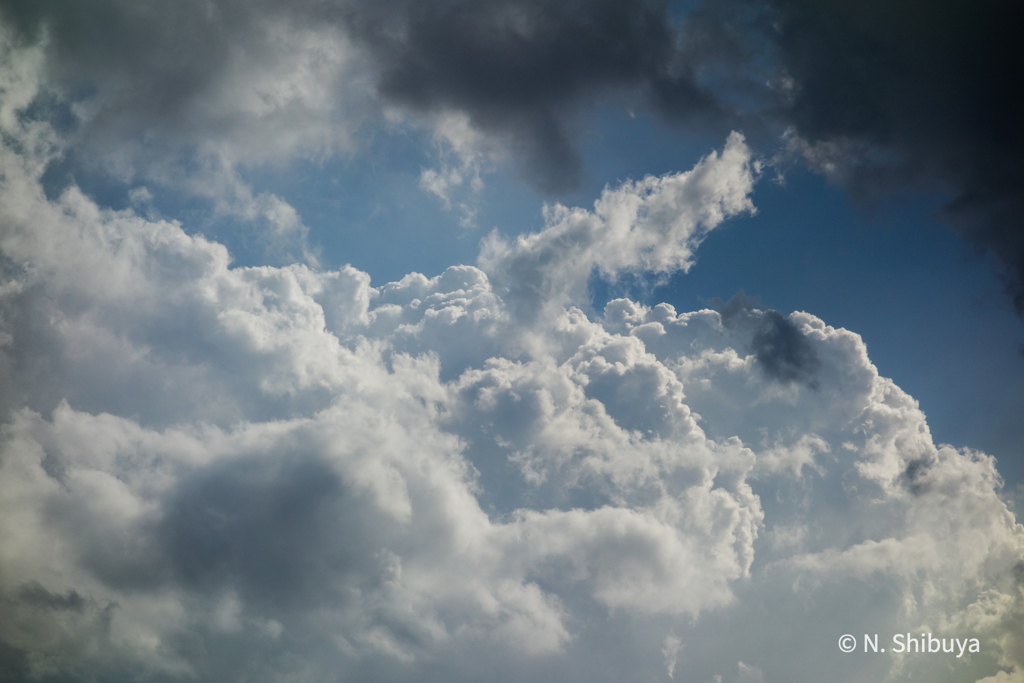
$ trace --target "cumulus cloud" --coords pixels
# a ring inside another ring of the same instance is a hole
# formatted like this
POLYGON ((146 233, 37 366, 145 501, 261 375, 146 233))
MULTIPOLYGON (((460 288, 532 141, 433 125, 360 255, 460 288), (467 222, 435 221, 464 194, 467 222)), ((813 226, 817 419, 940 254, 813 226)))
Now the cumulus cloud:
POLYGON ((174 223, 101 207, 73 186, 52 198, 42 188, 47 161, 67 139, 42 121, 20 114, 35 98, 30 73, 45 53, 32 44, 3 53, 24 69, 6 70, 0 155, 0 375, 4 416, 0 446, 0 670, 13 681, 148 678, 155 680, 596 680, 674 676, 729 680, 861 679, 878 672, 897 680, 953 668, 957 681, 1020 675, 1017 581, 1024 531, 999 497, 999 476, 989 455, 933 443, 918 404, 873 368, 861 338, 808 314, 759 310, 755 304, 686 313, 619 298, 599 312, 589 310, 585 283, 591 274, 686 271, 702 238, 728 217, 749 211, 757 165, 739 133, 687 172, 628 182, 604 192, 592 211, 554 206, 538 232, 511 240, 486 239, 477 265, 455 265, 433 279, 417 273, 377 287, 355 267, 325 270, 309 265, 234 267, 226 248, 174 223), (968 661, 836 659, 835 639, 843 633, 915 631, 924 626, 987 634, 983 654, 968 661))
POLYGON ((688 270, 693 263, 693 252, 707 234, 726 218, 755 210, 749 197, 759 168, 741 134, 731 133, 722 152, 713 152, 690 171, 626 183, 614 189, 606 188, 592 210, 570 209, 559 204, 545 208, 545 228, 539 232, 519 237, 511 244, 494 231, 484 245, 479 261, 520 315, 531 316, 548 304, 559 307, 585 300, 587 281, 594 270, 611 279, 624 272, 650 272, 662 274, 688 270))

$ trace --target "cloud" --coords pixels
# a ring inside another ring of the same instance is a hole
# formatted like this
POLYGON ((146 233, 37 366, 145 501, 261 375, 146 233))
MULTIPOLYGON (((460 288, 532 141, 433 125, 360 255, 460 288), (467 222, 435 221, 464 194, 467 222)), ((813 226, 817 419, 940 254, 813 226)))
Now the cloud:
POLYGON ((159 198, 167 195, 204 200, 213 218, 227 216, 256 225, 268 252, 285 263, 298 259, 315 264, 317 255, 306 243, 306 229, 290 204, 272 193, 254 191, 244 173, 260 165, 289 163, 298 158, 317 160, 355 149, 360 143, 356 133, 378 109, 365 62, 336 22, 324 21, 312 7, 278 8, 271 4, 188 2, 174 7, 142 8, 133 3, 112 0, 88 7, 55 3, 0 2, 0 43, 6 68, 20 83, 17 97, 5 86, 5 106, 20 108, 21 117, 55 125, 61 132, 61 145, 47 159, 46 191, 54 197, 83 176, 104 188, 136 185, 159 198))
POLYGON ((716 132, 743 127, 758 145, 769 149, 768 136, 784 132, 779 158, 796 159, 826 174, 863 199, 882 196, 896 188, 937 192, 951 197, 941 212, 947 221, 996 259, 1018 313, 1024 301, 1024 249, 1021 241, 1020 110, 1012 94, 1021 88, 1013 31, 1019 11, 997 0, 925 10, 905 4, 787 1, 700 3, 679 14, 663 1, 547 3, 530 0, 428 3, 401 2, 185 3, 157 9, 115 0, 90 5, 9 0, 1 4, 7 73, 22 85, 6 84, 5 94, 34 101, 26 116, 54 122, 68 133, 60 156, 50 159, 51 197, 81 174, 102 169, 115 179, 205 198, 216 213, 272 226, 291 240, 271 250, 315 262, 281 197, 254 191, 243 177, 255 167, 356 152, 384 128, 430 129, 438 145, 438 163, 420 176, 424 190, 459 208, 462 223, 473 226, 476 194, 487 171, 512 161, 528 182, 556 197, 577 185, 585 171, 579 147, 580 115, 600 101, 621 100, 631 110, 645 106, 667 123, 716 132), (28 49, 36 56, 13 66, 9 52, 28 49))
POLYGON ((615 189, 606 188, 595 204, 593 212, 556 205, 545 208, 545 228, 539 232, 519 237, 511 244, 493 232, 486 242, 480 257, 481 267, 488 272, 518 315, 533 316, 548 303, 557 306, 585 300, 587 281, 594 270, 609 278, 623 272, 650 271, 661 275, 690 268, 695 250, 707 233, 728 217, 755 210, 749 197, 759 168, 741 134, 731 133, 721 154, 714 152, 687 172, 628 182, 615 189))
POLYGON ((667 3, 630 2, 557 4, 528 2, 448 3, 421 8, 405 3, 354 9, 354 33, 376 61, 383 97, 423 112, 460 112, 492 139, 503 140, 536 185, 556 194, 572 186, 582 174, 574 114, 601 97, 625 96, 633 107, 642 103, 666 121, 706 130, 721 125, 782 133, 790 155, 829 176, 861 199, 874 200, 899 188, 946 195, 941 217, 996 260, 1018 314, 1024 309, 1024 242, 1021 225, 1024 180, 1019 167, 1022 110, 1013 94, 1022 89, 1020 59, 1012 29, 1021 19, 1019 8, 998 0, 933 8, 872 2, 776 0, 765 3, 741 1, 725 3, 699 3, 674 19, 667 3))
POLYGON ((799 329, 779 312, 772 310, 761 311, 754 308, 756 300, 748 298, 741 290, 727 302, 716 301, 725 324, 731 326, 753 326, 756 330, 751 338, 750 347, 763 371, 769 376, 781 382, 803 381, 814 387, 814 374, 819 364, 813 348, 799 329))
POLYGON ((951 197, 941 215, 968 238, 995 257, 1005 274, 1007 289, 1019 314, 1024 312, 1024 243, 1021 219, 1024 181, 1018 161, 1023 141, 1019 122, 1024 116, 1016 94, 1021 88, 1021 59, 1012 27, 1022 19, 1017 5, 993 1, 925 7, 910 3, 895 4, 836 1, 817 3, 777 0, 767 3, 770 29, 762 33, 774 48, 781 75, 789 85, 782 94, 778 116, 792 128, 794 149, 810 163, 863 197, 889 192, 895 187, 939 191, 951 197))
MULTIPOLYGON (((1024 555, 1024 531, 999 497, 999 476, 990 456, 933 443, 918 404, 873 368, 861 338, 801 311, 784 316, 746 306, 736 316, 614 300, 602 312, 586 311, 589 274, 686 271, 703 236, 729 217, 749 211, 757 164, 738 133, 688 171, 609 187, 591 210, 554 206, 539 232, 510 241, 488 238, 477 266, 454 265, 433 279, 414 273, 378 287, 352 266, 330 271, 307 265, 233 267, 226 247, 168 222, 100 207, 74 186, 48 198, 40 179, 62 136, 36 119, 7 115, 0 153, 0 216, 3 425, 0 437, 0 664, 11 679, 258 680, 610 680, 671 674, 682 667, 709 680, 721 673, 737 680, 863 679, 875 671, 905 675, 898 661, 847 660, 836 669, 833 633, 915 630, 922 624, 992 633, 989 649, 953 672, 966 681, 1020 668, 1012 633, 1018 611, 1007 578, 1024 555), (1005 606, 999 619, 982 620, 990 603, 1005 606)), ((932 674, 949 662, 914 661, 905 676, 932 674)), ((33 96, 13 72, 14 113, 33 96)))
MULTIPOLYGON (((107 0, 91 7, 6 0, 0 7, 6 40, 18 46, 37 45, 41 51, 41 97, 33 115, 57 121, 71 134, 63 175, 98 167, 122 180, 141 179, 217 200, 209 186, 231 182, 237 170, 304 157, 318 159, 359 149, 374 132, 379 117, 433 131, 438 142, 452 143, 464 167, 468 159, 511 159, 532 185, 554 194, 573 188, 580 181, 584 163, 576 145, 576 114, 602 97, 638 94, 679 120, 719 113, 714 99, 699 79, 665 1, 547 3, 530 0, 442 3, 340 1, 280 3, 188 2, 173 7, 145 8, 120 0, 107 0), (453 120, 466 129, 453 144, 453 120)), ((478 166, 470 163, 468 177, 477 179, 478 166)))
POLYGON ((453 199, 461 212, 460 225, 466 228, 476 227, 474 222, 479 196, 485 185, 482 176, 484 172, 494 167, 494 161, 502 156, 499 147, 472 126, 467 116, 458 112, 432 116, 429 125, 432 130, 439 159, 438 168, 426 168, 421 171, 419 184, 421 189, 434 195, 440 200, 445 211, 451 211, 453 199))
POLYGON ((44 86, 73 117, 70 134, 94 152, 126 155, 146 153, 141 147, 156 145, 151 162, 182 144, 213 148, 232 161, 244 161, 303 150, 313 153, 323 147, 346 146, 351 129, 347 114, 358 114, 358 56, 334 24, 321 22, 309 6, 276 9, 272 4, 188 3, 171 8, 141 8, 134 4, 111 0, 89 8, 43 3, 5 2, 1 10, 8 40, 16 45, 37 44, 45 56, 42 65, 44 86), (347 97, 338 97, 342 87, 347 97))
POLYGON ((368 47, 380 74, 380 91, 384 97, 418 111, 435 112, 459 111, 468 116, 474 128, 504 141, 533 183, 550 192, 563 191, 578 182, 582 167, 570 121, 575 109, 607 92, 622 89, 675 94, 672 103, 677 116, 709 113, 716 109, 713 99, 697 82, 680 49, 667 2, 654 1, 546 3, 502 0, 436 4, 355 2, 349 7, 349 27, 356 39, 368 47))
MULTIPOLYGON (((742 126, 751 131, 786 130, 789 152, 864 197, 901 187, 949 193, 944 218, 998 259, 1018 310, 1024 267, 1021 235, 1020 110, 1012 94, 1021 88, 1013 27, 1018 9, 996 0, 931 9, 875 3, 796 1, 700 3, 678 16, 661 0, 549 3, 528 0, 428 3, 399 2, 185 3, 157 9, 117 0, 91 5, 7 0, 0 5, 6 46, 35 46, 40 88, 18 91, 38 96, 29 116, 55 121, 69 132, 63 173, 98 165, 122 179, 136 178, 206 197, 224 210, 264 217, 269 196, 248 200, 237 170, 301 156, 314 159, 360 148, 382 113, 415 127, 427 126, 459 158, 423 178, 425 187, 448 201, 458 178, 478 180, 481 159, 511 158, 534 185, 556 195, 574 186, 583 173, 577 115, 603 98, 625 98, 631 108, 645 105, 666 121, 718 131, 742 126)), ((462 217, 472 222, 471 201, 462 217)))

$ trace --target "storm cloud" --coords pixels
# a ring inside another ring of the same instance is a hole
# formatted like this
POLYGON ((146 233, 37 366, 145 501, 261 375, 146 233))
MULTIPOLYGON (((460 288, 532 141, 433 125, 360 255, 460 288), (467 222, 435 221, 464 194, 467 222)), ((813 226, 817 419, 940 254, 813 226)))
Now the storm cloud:
POLYGON ((895 188, 945 193, 950 198, 942 210, 942 217, 1000 263, 1009 294, 1019 314, 1024 314, 1024 177, 1019 160, 1024 149, 1024 109, 1018 94, 1024 87, 1024 57, 1015 28, 1024 18, 1020 4, 991 0, 980 2, 813 2, 774 0, 768 3, 773 23, 765 37, 775 46, 783 72, 786 96, 776 115, 799 136, 793 143, 812 166, 825 172, 861 197, 877 197, 895 188))
POLYGON ((1024 88, 1024 62, 1015 30, 1024 18, 1020 6, 999 0, 930 3, 775 0, 704 3, 673 16, 668 2, 548 3, 544 2, 394 3, 351 8, 357 35, 369 45, 380 74, 382 95, 424 111, 456 110, 467 115, 475 128, 509 138, 531 181, 551 192, 565 191, 577 182, 582 165, 575 148, 573 114, 602 95, 621 92, 667 121, 713 131, 720 125, 742 125, 759 134, 757 144, 769 152, 768 132, 783 133, 783 149, 847 188, 855 197, 873 203, 898 189, 945 195, 941 217, 996 261, 1016 311, 1024 315, 1024 174, 1018 161, 1024 149, 1024 111, 1016 94, 1024 88))
POLYGON ((357 3, 348 11, 357 36, 369 45, 381 71, 380 89, 384 96, 422 110, 456 110, 467 114, 475 127, 493 134, 507 135, 534 183, 555 193, 574 187, 583 164, 575 148, 572 117, 582 106, 611 91, 639 92, 651 102, 671 102, 673 118, 707 116, 720 110, 711 93, 697 82, 670 13, 669 2, 645 0, 552 3, 535 0, 489 0, 485 2, 420 2, 357 3))

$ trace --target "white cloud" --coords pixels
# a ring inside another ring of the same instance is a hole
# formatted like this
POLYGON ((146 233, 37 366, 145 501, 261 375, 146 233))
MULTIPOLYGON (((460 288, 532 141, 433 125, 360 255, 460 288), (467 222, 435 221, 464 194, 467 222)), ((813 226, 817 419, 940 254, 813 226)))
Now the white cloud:
POLYGON ((755 210, 749 197, 758 165, 753 160, 741 134, 732 133, 721 153, 713 152, 688 172, 627 182, 617 188, 607 188, 590 211, 556 205, 545 208, 545 228, 539 232, 517 237, 511 244, 493 232, 484 245, 479 261, 513 309, 528 317, 547 305, 557 308, 586 300, 586 282, 595 269, 609 278, 623 271, 648 271, 661 274, 690 269, 694 251, 707 233, 728 217, 755 210))
MULTIPOLYGON (((288 160, 298 154, 317 158, 358 145, 352 134, 376 108, 365 62, 339 25, 304 5, 277 12, 258 3, 240 5, 188 3, 163 15, 138 10, 127 3, 111 2, 104 8, 132 34, 131 39, 115 42, 67 18, 42 11, 35 17, 50 38, 41 43, 45 67, 44 86, 69 104, 78 122, 73 138, 112 169, 128 176, 141 173, 186 183, 185 168, 177 165, 182 146, 197 148, 201 162, 206 156, 231 168, 238 164, 288 160)), ((201 191, 193 164, 191 182, 201 191)))
POLYGON ((484 187, 482 175, 496 160, 503 156, 495 142, 473 127, 468 116, 459 112, 446 112, 430 117, 429 124, 433 134, 438 158, 438 168, 423 169, 420 178, 420 188, 440 199, 446 211, 451 211, 453 199, 457 201, 462 216, 459 222, 465 227, 475 227, 474 220, 479 195, 484 187))
POLYGON ((665 639, 662 653, 665 659, 666 672, 669 678, 674 679, 674 674, 678 659, 678 655, 682 645, 680 639, 673 634, 669 634, 665 639))
POLYGON ((741 661, 738 664, 738 670, 737 683, 764 683, 764 678, 762 672, 756 667, 749 666, 741 661))
MULTIPOLYGON (((1 148, 0 219, 3 407, 7 416, 0 444, 0 655, 25 677, 301 680, 571 680, 585 672, 594 680, 730 673, 730 680, 860 679, 934 672, 950 662, 847 659, 836 665, 835 639, 843 633, 956 627, 989 634, 985 652, 949 674, 967 682, 1022 667, 1013 630, 1021 614, 1011 577, 1024 552, 1024 532, 999 497, 995 462, 984 454, 934 444, 916 402, 876 372, 859 337, 802 312, 785 316, 748 307, 735 317, 613 300, 601 316, 582 312, 590 272, 686 270, 700 239, 726 217, 754 210, 749 198, 755 169, 740 135, 687 172, 606 189, 593 211, 554 207, 541 231, 508 243, 491 237, 477 266, 454 266, 434 279, 415 274, 377 288, 354 267, 327 272, 311 266, 232 268, 226 248, 168 223, 100 208, 74 187, 52 201, 44 196, 32 151, 1 148), (799 348, 786 367, 759 343, 768 333, 799 348)), ((14 119, 12 135, 36 135, 14 119)))
POLYGON ((254 190, 246 172, 307 159, 316 163, 336 155, 351 153, 364 144, 369 118, 379 110, 367 63, 336 21, 328 21, 312 7, 272 8, 257 4, 186 2, 161 13, 141 9, 134 4, 111 0, 89 10, 74 8, 63 14, 40 6, 25 13, 23 24, 39 28, 16 33, 5 23, 0 26, 0 58, 4 66, 0 124, 9 130, 17 124, 13 116, 35 100, 45 113, 26 114, 26 119, 47 119, 51 109, 67 120, 59 149, 35 160, 42 163, 59 159, 69 170, 104 179, 105 184, 147 184, 150 197, 202 198, 213 219, 228 216, 256 227, 255 239, 276 262, 303 261, 315 266, 318 254, 307 242, 307 229, 291 204, 271 192, 254 190), (97 30, 91 22, 105 20, 120 28, 97 30))
POLYGON ((1019 671, 1011 672, 1000 671, 993 676, 977 680, 977 683, 1019 683, 1020 681, 1024 681, 1024 672, 1019 671))

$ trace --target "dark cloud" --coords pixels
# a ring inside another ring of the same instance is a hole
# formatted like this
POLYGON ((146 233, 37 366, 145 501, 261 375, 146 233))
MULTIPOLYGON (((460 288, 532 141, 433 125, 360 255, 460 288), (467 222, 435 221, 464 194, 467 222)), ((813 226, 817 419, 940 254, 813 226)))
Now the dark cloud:
POLYGON ((816 389, 815 374, 821 365, 814 348, 804 334, 789 320, 779 312, 772 309, 761 310, 756 307, 761 304, 756 297, 749 297, 741 290, 726 303, 717 298, 712 302, 718 309, 726 326, 751 325, 754 331, 750 344, 751 350, 765 374, 777 381, 787 383, 800 382, 816 389))
POLYGON ((751 311, 761 306, 759 297, 746 295, 744 290, 742 288, 726 302, 716 297, 710 301, 711 305, 720 313, 724 324, 730 326, 736 321, 746 316, 750 315, 751 311))
POLYGON ((927 479, 930 471, 936 464, 933 458, 923 457, 908 462, 902 476, 904 484, 910 492, 916 495, 920 495, 929 491, 930 489, 927 479))
MULTIPOLYGON (((293 36, 282 44, 279 27, 336 31, 353 37, 370 58, 381 99, 424 113, 464 112, 475 128, 495 138, 513 154, 531 184, 554 193, 573 188, 582 170, 582 160, 575 147, 572 117, 587 102, 614 89, 642 96, 672 120, 688 121, 718 111, 714 96, 696 79, 693 50, 687 50, 666 0, 609 0, 558 2, 539 0, 448 0, 436 2, 354 0, 330 2, 185 2, 159 7, 113 0, 85 5, 75 2, 0 0, 0 22, 14 28, 24 43, 47 37, 47 78, 70 101, 89 101, 90 118, 83 139, 94 143, 95 150, 133 138, 151 146, 167 140, 187 146, 208 136, 237 137, 236 129, 251 125, 252 111, 220 102, 219 93, 229 84, 240 93, 262 77, 249 71, 272 73, 304 46, 293 36)), ((317 85, 339 100, 352 100, 350 91, 321 79, 317 85)), ((279 90, 260 93, 268 105, 279 90)), ((295 109, 292 121, 310 113, 295 109)), ((64 107, 60 119, 72 119, 64 107)))
POLYGON ((660 0, 609 0, 557 2, 526 0, 450 1, 438 2, 357 3, 348 14, 355 33, 369 45, 381 68, 380 91, 388 98, 422 110, 457 110, 467 113, 478 129, 511 137, 513 147, 534 184, 557 193, 575 184, 582 166, 565 119, 580 102, 612 88, 640 89, 651 96, 651 100, 677 118, 715 110, 712 96, 694 81, 692 70, 684 58, 667 2, 660 0))
POLYGON ((1024 148, 1024 67, 1017 37, 1024 7, 1005 0, 922 2, 779 0, 695 4, 678 22, 671 17, 669 3, 624 0, 580 3, 498 0, 488 2, 388 3, 352 6, 350 23, 371 48, 380 68, 382 94, 420 110, 457 110, 467 113, 478 129, 511 137, 516 154, 534 184, 556 193, 572 186, 582 169, 567 116, 589 98, 616 88, 640 94, 666 121, 691 123, 711 111, 748 131, 792 128, 810 165, 826 171, 859 198, 873 198, 897 189, 949 192, 953 197, 941 211, 944 219, 998 260, 1018 314, 1024 312, 1024 169, 1019 161, 1024 148))
POLYGON ((54 594, 37 582, 33 581, 22 586, 17 593, 17 598, 24 603, 37 608, 61 611, 65 610, 76 612, 81 612, 85 606, 85 600, 77 591, 71 590, 64 594, 54 594))
POLYGON ((256 11, 243 11, 242 7, 208 5, 205 9, 196 1, 156 7, 112 0, 86 4, 56 0, 37 2, 6 0, 0 3, 0 18, 26 43, 47 40, 49 85, 59 87, 70 99, 85 99, 100 93, 112 95, 108 105, 98 112, 91 130, 124 136, 175 128, 187 123, 184 109, 214 81, 230 55, 230 44, 255 33, 252 21, 256 11))
POLYGON ((0 640, 0 681, 7 683, 18 683, 31 680, 27 652, 21 649, 16 648, 0 640))
POLYGON ((993 254, 1005 270, 1007 287, 1018 313, 1024 314, 1024 172, 1020 160, 1024 147, 1024 61, 1019 38, 1024 6, 1007 0, 945 0, 940 2, 863 0, 769 0, 773 24, 766 33, 792 86, 776 114, 813 148, 812 161, 831 165, 836 178, 860 196, 873 196, 896 187, 952 192, 953 198, 941 211, 945 219, 978 245, 993 254))
POLYGON ((774 310, 770 310, 763 313, 761 325, 752 341, 752 347, 758 361, 769 376, 783 382, 802 381, 814 387, 813 376, 819 365, 814 349, 800 330, 780 313, 774 310))
POLYGON ((236 584, 247 595, 283 603, 324 598, 315 591, 325 583, 325 576, 346 574, 366 551, 367 542, 358 531, 359 510, 350 496, 341 495, 341 483, 326 463, 302 454, 280 453, 271 457, 249 458, 200 473, 182 486, 170 503, 158 533, 169 561, 186 585, 213 589, 224 583, 236 584), (337 545, 323 543, 324 538, 337 538, 337 545))
POLYGON ((296 155, 325 155, 353 147, 352 134, 375 108, 364 62, 344 37, 337 6, 332 3, 216 0, 187 0, 171 5, 102 0, 87 5, 59 0, 0 0, 0 38, 6 47, 39 46, 43 56, 38 71, 30 76, 40 87, 34 102, 21 115, 49 121, 61 132, 64 147, 50 169, 51 190, 60 191, 73 180, 113 179, 120 183, 141 181, 183 189, 190 194, 244 203, 246 190, 232 187, 232 172, 248 164, 294 159, 296 155))

